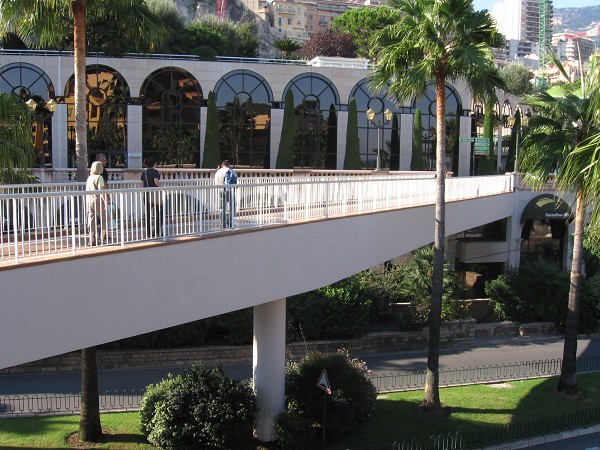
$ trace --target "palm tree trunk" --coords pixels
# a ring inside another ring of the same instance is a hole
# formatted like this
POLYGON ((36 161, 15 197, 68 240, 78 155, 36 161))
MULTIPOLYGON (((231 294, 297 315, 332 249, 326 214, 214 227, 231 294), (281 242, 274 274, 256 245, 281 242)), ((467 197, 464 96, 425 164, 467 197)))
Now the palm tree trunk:
POLYGON ((75 125, 77 181, 86 181, 88 172, 87 129, 86 72, 86 48, 85 25, 85 16, 87 5, 86 0, 73 0, 74 34, 74 63, 75 85, 75 125))
POLYGON ((436 183, 435 228, 433 266, 432 293, 429 321, 429 335, 427 365, 425 385, 425 395, 422 406, 425 409, 435 415, 444 414, 439 397, 439 354, 442 298, 443 286, 443 269, 445 249, 445 179, 446 175, 445 158, 445 135, 446 131, 445 116, 445 95, 446 88, 445 77, 444 73, 438 73, 436 83, 436 113, 437 117, 436 138, 436 183))
POLYGON ((96 351, 95 347, 82 349, 82 378, 81 401, 79 439, 84 442, 88 441, 95 442, 102 434, 99 410, 99 401, 96 357, 96 351))
POLYGON ((571 396, 579 394, 579 390, 577 384, 577 369, 576 364, 578 329, 580 302, 580 289, 582 281, 582 276, 581 272, 583 252, 584 227, 585 221, 586 205, 580 189, 577 196, 575 224, 573 247, 572 267, 570 277, 570 288, 569 293, 565 335, 561 373, 557 387, 557 391, 571 396))

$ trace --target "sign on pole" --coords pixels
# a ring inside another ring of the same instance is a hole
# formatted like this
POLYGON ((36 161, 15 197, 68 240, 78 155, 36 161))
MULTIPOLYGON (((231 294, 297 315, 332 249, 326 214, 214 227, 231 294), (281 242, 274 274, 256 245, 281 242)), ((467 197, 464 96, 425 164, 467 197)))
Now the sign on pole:
POLYGON ((321 374, 317 383, 317 387, 318 387, 326 392, 327 394, 331 395, 331 390, 330 385, 327 374, 326 369, 323 369, 322 373, 321 374))

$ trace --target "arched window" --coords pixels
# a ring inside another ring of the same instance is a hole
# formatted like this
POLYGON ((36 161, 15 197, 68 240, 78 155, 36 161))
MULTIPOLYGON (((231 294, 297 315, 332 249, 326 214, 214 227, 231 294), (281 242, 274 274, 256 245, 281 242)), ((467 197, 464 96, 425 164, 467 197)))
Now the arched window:
MULTIPOLYGON (((110 67, 102 65, 91 65, 86 68, 86 87, 88 130, 88 155, 90 164, 94 160, 97 153, 106 153, 108 160, 108 167, 119 168, 127 167, 126 155, 127 151, 127 100, 130 96, 128 85, 120 73, 110 67)), ((75 138, 75 99, 74 95, 75 83, 74 76, 70 76, 65 91, 65 102, 68 106, 68 151, 69 167, 76 167, 75 138)))
POLYGON ((238 70, 227 74, 215 85, 215 95, 220 118, 220 143, 221 159, 227 159, 239 166, 270 168, 270 131, 271 111, 273 99, 272 92, 265 79, 261 76, 251 71, 245 70, 238 70))
POLYGON ((44 106, 46 101, 55 96, 54 86, 45 72, 36 66, 26 63, 13 63, 0 68, 0 91, 17 95, 25 102, 32 99, 39 105, 33 118, 33 130, 35 153, 35 167, 52 167, 52 123, 51 119, 52 113, 44 106))
MULTIPOLYGON (((436 127, 437 123, 436 110, 437 105, 434 86, 429 86, 423 96, 414 100, 413 105, 415 109, 419 109, 422 114, 423 138, 423 151, 426 170, 435 170, 436 127)), ((460 112, 462 108, 460 98, 455 90, 452 86, 446 85, 446 168, 454 168, 453 160, 458 161, 458 147, 460 131, 460 112)))
POLYGON ((293 92, 296 124, 295 154, 294 167, 335 169, 337 161, 337 111, 339 107, 339 96, 333 83, 323 76, 316 74, 302 74, 291 80, 284 91, 284 100, 289 89, 293 92))
POLYGON ((381 167, 399 171, 399 140, 400 134, 398 113, 410 113, 410 108, 398 107, 397 102, 390 98, 386 89, 376 92, 369 84, 367 79, 362 79, 351 91, 348 102, 354 97, 356 99, 361 155, 362 160, 366 167, 371 168, 375 167, 378 148, 381 154, 381 167), (375 113, 374 124, 367 119, 366 111, 371 108, 375 113), (391 121, 386 121, 383 113, 389 109, 394 115, 391 121), (377 129, 378 125, 382 125, 379 134, 377 129))
POLYGON ((174 165, 178 167, 199 167, 199 149, 200 103, 203 96, 200 85, 193 75, 182 69, 174 67, 166 67, 158 70, 149 75, 142 85, 140 95, 143 99, 143 158, 154 156, 161 165, 174 165))

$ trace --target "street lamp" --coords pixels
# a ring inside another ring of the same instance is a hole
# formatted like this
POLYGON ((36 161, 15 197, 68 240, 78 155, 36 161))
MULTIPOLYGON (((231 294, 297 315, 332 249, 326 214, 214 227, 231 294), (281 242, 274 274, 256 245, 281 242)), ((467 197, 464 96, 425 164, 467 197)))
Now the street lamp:
POLYGON ((377 129, 377 150, 376 169, 377 171, 381 170, 381 159, 380 152, 381 154, 380 135, 380 129, 393 118, 393 113, 387 108, 384 113, 384 121, 380 120, 376 122, 375 120, 376 112, 370 107, 366 112, 367 117, 368 121, 372 123, 377 129))
POLYGON ((42 134, 41 153, 40 163, 42 168, 46 168, 46 162, 45 158, 46 150, 46 146, 45 123, 48 118, 52 116, 56 109, 57 103, 52 99, 47 100, 49 101, 39 103, 32 98, 30 98, 25 104, 31 112, 34 119, 37 122, 42 134))
MULTIPOLYGON (((514 173, 518 174, 519 168, 519 161, 518 157, 520 136, 522 128, 528 125, 529 117, 529 111, 520 117, 520 124, 518 124, 518 128, 516 131, 515 150, 514 173)), ((512 114, 508 119, 508 125, 512 130, 516 124, 516 117, 512 114)))

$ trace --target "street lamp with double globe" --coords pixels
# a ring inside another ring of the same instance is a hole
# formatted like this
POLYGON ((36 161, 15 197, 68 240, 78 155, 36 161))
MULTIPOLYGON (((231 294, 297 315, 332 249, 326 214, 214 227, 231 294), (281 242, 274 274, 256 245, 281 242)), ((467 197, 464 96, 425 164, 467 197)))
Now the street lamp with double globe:
POLYGON ((383 114, 384 116, 383 120, 375 121, 375 118, 377 114, 371 107, 366 112, 367 118, 377 129, 377 150, 376 169, 377 171, 381 170, 381 154, 380 129, 393 118, 393 113, 387 108, 383 114))

